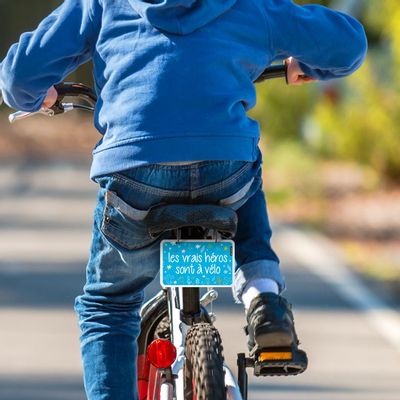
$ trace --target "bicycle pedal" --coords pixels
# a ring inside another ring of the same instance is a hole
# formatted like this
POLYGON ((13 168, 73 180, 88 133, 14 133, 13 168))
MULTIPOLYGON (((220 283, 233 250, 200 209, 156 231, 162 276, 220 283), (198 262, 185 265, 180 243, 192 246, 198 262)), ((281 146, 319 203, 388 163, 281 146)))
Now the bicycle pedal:
POLYGON ((254 358, 254 376, 291 376, 301 374, 307 369, 308 363, 308 359, 306 353, 302 350, 287 348, 277 349, 278 348, 264 349, 257 352, 254 358))

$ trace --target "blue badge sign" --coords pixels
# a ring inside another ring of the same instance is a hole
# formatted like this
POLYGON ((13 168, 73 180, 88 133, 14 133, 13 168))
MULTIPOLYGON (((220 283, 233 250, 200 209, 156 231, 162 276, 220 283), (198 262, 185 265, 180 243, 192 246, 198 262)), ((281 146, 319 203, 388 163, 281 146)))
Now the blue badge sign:
POLYGON ((161 285, 167 287, 186 286, 184 287, 231 286, 233 282, 234 260, 234 242, 230 240, 218 241, 218 242, 206 240, 185 240, 179 241, 165 240, 161 242, 161 249, 160 253, 161 261, 161 285))

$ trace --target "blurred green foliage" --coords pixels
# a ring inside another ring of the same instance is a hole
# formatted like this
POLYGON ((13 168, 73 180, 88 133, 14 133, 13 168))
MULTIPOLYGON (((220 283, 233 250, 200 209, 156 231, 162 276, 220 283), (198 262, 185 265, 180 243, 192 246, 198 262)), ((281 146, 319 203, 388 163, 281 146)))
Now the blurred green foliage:
POLYGON ((379 45, 371 47, 367 61, 359 72, 347 79, 342 91, 340 101, 332 102, 327 96, 319 102, 313 114, 320 127, 319 141, 314 142, 317 150, 326 155, 348 159, 354 159, 371 165, 383 175, 393 178, 400 178, 400 94, 400 3, 396 0, 387 0, 383 2, 369 1, 365 11, 365 18, 368 26, 380 35, 379 45))
MULTIPOLYGON (((262 131, 267 140, 267 145, 272 151, 285 143, 296 144, 297 158, 299 149, 304 148, 304 157, 324 157, 358 161, 371 166, 385 176, 396 178, 400 178, 400 136, 398 128, 400 124, 400 44, 400 5, 399 0, 387 0, 383 1, 367 0, 355 2, 351 0, 322 0, 313 2, 327 5, 349 8, 349 3, 356 4, 357 11, 367 30, 370 42, 370 52, 366 63, 355 75, 342 81, 301 87, 288 87, 281 81, 263 83, 258 85, 258 104, 250 115, 260 121, 262 131)), ((20 33, 34 28, 43 17, 63 1, 59 0, 2 0, 0 4, 0 13, 2 20, 0 26, 0 59, 4 56, 10 44, 18 40, 20 33)), ((86 65, 68 78, 90 83, 91 79, 90 65, 86 65)), ((299 0, 298 3, 311 3, 299 0)))
POLYGON ((366 62, 360 70, 352 76, 343 80, 299 88, 287 87, 277 82, 261 84, 258 90, 259 102, 252 115, 260 121, 262 131, 266 133, 270 148, 279 147, 282 140, 297 140, 305 149, 304 157, 312 156, 356 161, 371 166, 384 177, 395 179, 400 178, 400 30, 400 2, 396 0, 388 0, 381 2, 366 0, 363 4, 361 18, 367 30, 370 44, 370 49, 366 62))

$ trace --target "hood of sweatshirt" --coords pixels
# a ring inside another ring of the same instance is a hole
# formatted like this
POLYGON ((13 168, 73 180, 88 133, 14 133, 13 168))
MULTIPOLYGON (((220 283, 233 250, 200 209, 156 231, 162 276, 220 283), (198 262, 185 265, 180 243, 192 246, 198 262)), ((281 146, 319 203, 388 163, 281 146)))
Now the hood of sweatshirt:
POLYGON ((128 0, 135 11, 149 22, 154 27, 170 33, 183 35, 188 34, 206 25, 230 9, 235 4, 237 0, 128 0))

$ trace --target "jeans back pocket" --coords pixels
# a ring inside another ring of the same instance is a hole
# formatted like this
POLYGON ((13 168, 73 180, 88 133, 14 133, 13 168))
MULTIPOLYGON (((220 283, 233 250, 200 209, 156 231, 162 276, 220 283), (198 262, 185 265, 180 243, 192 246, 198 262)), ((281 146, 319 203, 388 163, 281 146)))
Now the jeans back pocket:
POLYGON ((148 245, 158 239, 149 235, 149 233, 145 221, 145 218, 150 210, 140 210, 136 209, 125 202, 112 191, 107 191, 105 197, 105 207, 101 226, 101 230, 105 236, 124 248, 128 250, 138 249, 148 245))

